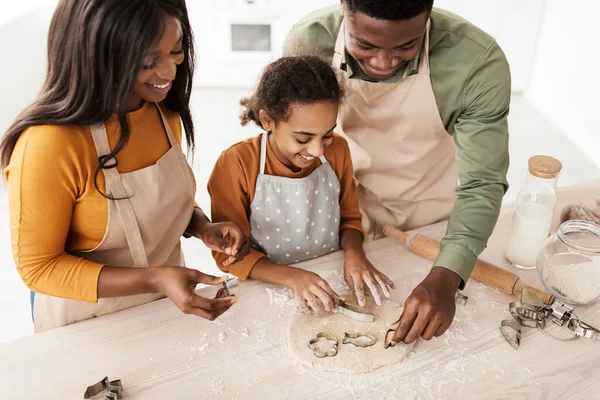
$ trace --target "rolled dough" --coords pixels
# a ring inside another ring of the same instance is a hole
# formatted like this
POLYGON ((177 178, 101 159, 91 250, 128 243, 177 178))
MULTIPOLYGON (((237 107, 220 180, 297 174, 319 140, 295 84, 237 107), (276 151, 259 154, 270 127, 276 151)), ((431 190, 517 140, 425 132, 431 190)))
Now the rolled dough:
MULTIPOLYGON (((310 314, 297 314, 292 321, 288 331, 288 347, 294 359, 302 365, 319 370, 346 373, 365 373, 386 366, 398 363, 406 359, 414 347, 415 343, 409 344, 400 343, 393 347, 384 349, 384 337, 391 324, 397 321, 402 312, 402 307, 397 303, 385 299, 381 307, 376 306, 371 298, 367 298, 366 308, 374 314, 375 318, 374 322, 370 323, 359 322, 339 314, 328 314, 317 316, 310 314), (338 353, 335 357, 317 358, 308 346, 309 341, 321 332, 339 339, 338 353), (341 344, 345 332, 352 333, 370 333, 377 338, 377 344, 365 348, 357 347, 351 344, 341 344)), ((358 304, 354 296, 347 296, 346 301, 351 304, 358 304)))

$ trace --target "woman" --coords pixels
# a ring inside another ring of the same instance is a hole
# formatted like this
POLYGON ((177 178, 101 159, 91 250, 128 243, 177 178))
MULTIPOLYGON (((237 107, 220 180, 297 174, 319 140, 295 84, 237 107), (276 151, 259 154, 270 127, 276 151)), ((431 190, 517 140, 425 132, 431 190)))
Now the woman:
POLYGON ((221 279, 185 267, 180 245, 181 235, 198 237, 212 250, 228 253, 227 264, 236 263, 249 252, 249 241, 235 223, 212 224, 194 203, 195 179, 181 149, 182 121, 189 150, 194 149, 194 132, 189 106, 193 67, 193 40, 184 0, 61 0, 54 14, 49 33, 47 79, 36 101, 21 113, 6 133, 0 146, 1 164, 8 182, 12 245, 17 268, 24 282, 32 291, 32 309, 36 333, 137 305, 167 296, 184 312, 213 320, 227 310, 235 301, 233 297, 207 299, 193 293, 197 283, 220 284, 221 279))

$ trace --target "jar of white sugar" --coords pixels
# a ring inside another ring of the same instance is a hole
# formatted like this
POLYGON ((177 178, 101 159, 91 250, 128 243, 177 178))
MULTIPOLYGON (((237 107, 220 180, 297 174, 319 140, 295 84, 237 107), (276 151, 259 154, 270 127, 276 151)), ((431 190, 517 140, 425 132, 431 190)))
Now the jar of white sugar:
POLYGON ((548 292, 567 303, 585 305, 600 299, 600 225, 585 221, 567 221, 560 226, 557 232, 547 239, 537 257, 537 274, 548 292))

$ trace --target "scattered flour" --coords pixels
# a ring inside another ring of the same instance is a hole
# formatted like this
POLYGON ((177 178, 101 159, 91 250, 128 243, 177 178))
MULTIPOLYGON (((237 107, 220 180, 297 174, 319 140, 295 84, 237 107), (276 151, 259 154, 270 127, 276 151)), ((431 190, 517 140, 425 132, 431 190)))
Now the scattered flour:
POLYGON ((272 305, 284 306, 293 304, 295 296, 293 290, 286 287, 282 288, 273 288, 267 287, 266 290, 269 295, 269 304, 272 305))
POLYGON ((225 392, 225 383, 223 379, 219 377, 218 377, 211 379, 210 385, 213 392, 213 393, 218 394, 224 394, 225 392))
POLYGON ((577 303, 586 303, 594 300, 600 296, 600 262, 589 262, 587 263, 550 266, 546 269, 545 277, 547 285, 563 297, 568 301, 570 300, 577 303))

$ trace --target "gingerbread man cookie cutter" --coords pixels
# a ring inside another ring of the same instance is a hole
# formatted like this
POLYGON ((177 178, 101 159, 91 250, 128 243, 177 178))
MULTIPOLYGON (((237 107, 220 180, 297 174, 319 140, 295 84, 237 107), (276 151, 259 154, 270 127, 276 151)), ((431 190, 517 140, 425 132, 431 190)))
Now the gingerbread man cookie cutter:
POLYGON ((104 400, 117 400, 123 398, 123 389, 121 380, 116 380, 110 381, 107 376, 100 381, 92 385, 87 388, 84 394, 84 399, 89 399, 96 396, 105 391, 108 391, 107 395, 104 398, 104 400))

